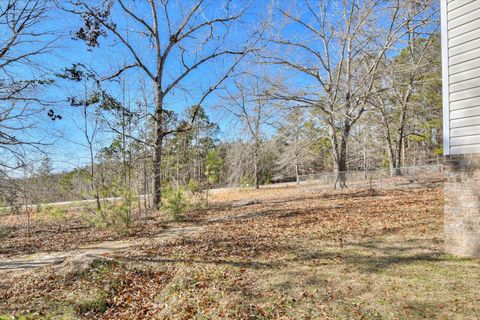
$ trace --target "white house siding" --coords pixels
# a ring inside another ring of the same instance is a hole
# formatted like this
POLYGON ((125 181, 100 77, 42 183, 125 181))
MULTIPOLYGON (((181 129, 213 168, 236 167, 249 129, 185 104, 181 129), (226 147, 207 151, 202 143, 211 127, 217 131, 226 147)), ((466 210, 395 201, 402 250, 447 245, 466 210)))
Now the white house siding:
POLYGON ((442 0, 442 24, 444 76, 444 102, 445 106, 444 119, 445 138, 444 136, 445 154, 457 154, 480 153, 480 0, 442 0))

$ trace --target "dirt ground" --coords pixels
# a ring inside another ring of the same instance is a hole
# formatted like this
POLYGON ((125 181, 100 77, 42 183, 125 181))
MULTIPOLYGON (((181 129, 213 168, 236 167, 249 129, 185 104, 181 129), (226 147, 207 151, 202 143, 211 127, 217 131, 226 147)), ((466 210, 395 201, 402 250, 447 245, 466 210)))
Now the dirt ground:
POLYGON ((100 231, 83 223, 74 212, 60 221, 34 223, 31 239, 12 220, 8 220, 9 232, 0 242, 0 287, 0 319, 170 319, 475 319, 480 313, 478 294, 480 290, 480 260, 456 258, 443 253, 443 194, 441 189, 356 190, 323 192, 293 188, 259 190, 235 190, 216 193, 208 210, 190 210, 181 222, 171 222, 164 214, 151 212, 147 227, 141 224, 121 233, 110 230, 100 231), (41 264, 24 265, 39 259, 52 256, 57 258, 41 264))

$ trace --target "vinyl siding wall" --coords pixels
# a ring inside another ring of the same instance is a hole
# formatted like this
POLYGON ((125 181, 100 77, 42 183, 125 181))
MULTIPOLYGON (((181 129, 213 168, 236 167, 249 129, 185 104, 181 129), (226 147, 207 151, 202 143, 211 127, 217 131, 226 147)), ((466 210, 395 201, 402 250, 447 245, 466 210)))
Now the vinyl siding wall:
POLYGON ((448 72, 448 89, 443 92, 449 98, 443 101, 448 103, 447 116, 445 127, 447 133, 446 154, 457 154, 480 153, 480 0, 448 0, 445 7, 446 11, 443 16, 444 31, 447 28, 447 33, 443 43, 448 44, 443 53, 444 57, 444 71, 448 72))

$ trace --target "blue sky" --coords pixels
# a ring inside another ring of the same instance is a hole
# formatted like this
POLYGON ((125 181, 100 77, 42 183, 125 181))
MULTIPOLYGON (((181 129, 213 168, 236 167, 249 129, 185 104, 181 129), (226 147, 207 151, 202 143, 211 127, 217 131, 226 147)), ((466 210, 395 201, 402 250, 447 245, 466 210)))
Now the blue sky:
MULTIPOLYGON (((53 71, 59 71, 65 67, 69 67, 74 63, 81 63, 93 69, 101 76, 106 76, 115 72, 119 66, 130 63, 134 61, 130 52, 111 35, 105 38, 101 36, 99 47, 89 48, 81 41, 73 40, 74 32, 82 26, 82 22, 77 16, 58 11, 52 11, 48 21, 44 27, 57 32, 61 37, 56 44, 57 48, 50 54, 41 58, 43 64, 53 71)), ((75 96, 82 93, 82 84, 77 84, 57 79, 56 85, 46 89, 43 93, 46 99, 57 102, 54 106, 56 111, 64 118, 60 121, 43 121, 40 127, 44 130, 39 130, 38 136, 47 131, 50 138, 54 139, 52 133, 62 137, 48 150, 57 169, 69 168, 83 164, 88 160, 88 154, 85 146, 83 133, 79 126, 83 121, 79 110, 69 106, 65 99, 69 96, 75 96)), ((204 65, 182 81, 182 86, 188 88, 188 92, 180 90, 172 92, 166 102, 166 108, 175 111, 180 114, 197 100, 200 93, 213 84, 224 72, 233 60, 229 58, 204 65)), ((153 51, 143 37, 137 37, 133 31, 142 30, 141 25, 135 24, 131 20, 114 19, 118 27, 124 33, 128 29, 130 43, 141 56, 142 61, 153 71, 154 64, 153 51)), ((140 82, 144 80, 153 95, 151 83, 142 70, 135 68, 125 73, 122 78, 128 88, 128 96, 133 106, 140 95, 140 82)), ((224 46, 235 50, 244 42, 245 34, 242 29, 255 22, 258 11, 263 9, 257 6, 254 10, 249 13, 241 25, 235 25, 229 37, 229 43, 224 46)), ((225 136, 231 134, 230 129, 231 119, 226 119, 227 114, 213 110, 212 106, 219 102, 213 94, 204 104, 212 121, 219 123, 225 136)), ((179 50, 173 52, 167 64, 167 77, 166 84, 180 72, 179 50)), ((120 100, 121 96, 117 82, 106 82, 102 85, 120 100)), ((141 6, 135 10, 147 21, 151 20, 149 8, 141 6)), ((220 7, 215 5, 214 0, 208 7, 206 14, 212 16, 220 14, 220 7)), ((111 136, 103 134, 99 139, 98 148, 109 144, 111 136)), ((173 9, 169 16, 173 23, 178 22, 179 16, 173 9)), ((194 56, 189 55, 185 62, 191 64, 194 56)), ((186 45, 196 45, 194 41, 186 45)), ((166 32, 163 37, 166 43, 166 32)))
MULTIPOLYGON (((59 38, 52 52, 39 58, 39 63, 51 73, 58 72, 74 63, 81 63, 92 68, 102 76, 110 75, 121 66, 134 61, 130 52, 111 35, 106 38, 100 37, 100 46, 89 50, 83 42, 71 39, 74 34, 83 24, 78 16, 52 9, 49 16, 43 27, 54 32, 59 38)), ((81 85, 59 80, 55 85, 46 89, 41 93, 44 98, 52 102, 54 109, 64 117, 61 121, 51 121, 47 119, 39 119, 37 131, 32 134, 55 142, 48 150, 56 168, 60 171, 87 163, 88 155, 82 131, 79 127, 82 121, 79 110, 72 107, 65 101, 68 96, 77 95, 83 91, 81 85)), ((177 90, 166 100, 166 108, 181 113, 187 107, 196 102, 200 92, 209 87, 232 62, 232 58, 204 65, 182 81, 185 90, 177 90)), ((234 25, 223 46, 232 49, 239 48, 245 41, 248 34, 263 21, 267 18, 272 2, 267 0, 251 1, 232 1, 233 6, 248 8, 245 16, 240 23, 234 25)), ((131 19, 116 14, 117 7, 113 12, 116 18, 115 22, 124 35, 127 29, 129 41, 139 54, 146 65, 152 70, 154 65, 153 50, 148 44, 145 37, 136 33, 143 28, 131 19)), ((222 138, 231 139, 238 136, 238 127, 234 127, 232 117, 215 106, 221 102, 215 94, 205 101, 204 106, 212 121, 216 122, 220 125, 222 138)), ((140 69, 136 68, 126 72, 122 78, 128 88, 127 99, 134 105, 140 94, 140 84, 143 79, 148 84, 148 79, 140 69)), ((290 25, 282 29, 282 33, 308 44, 321 52, 321 46, 299 27, 290 25)), ((167 63, 167 75, 176 76, 181 70, 179 51, 175 50, 167 63)), ((314 85, 308 78, 291 72, 286 72, 291 78, 289 85, 301 88, 314 85)), ((222 0, 206 1, 207 7, 205 15, 210 17, 222 14, 222 0)), ((293 12, 304 12, 305 7, 298 1, 280 1, 282 7, 293 12)), ((203 51, 197 47, 197 41, 192 40, 184 45, 193 54, 186 57, 186 64, 193 62, 195 53, 203 51)), ((150 9, 142 2, 136 2, 139 6, 134 10, 147 21, 151 20, 150 9)), ((104 83, 104 87, 121 101, 121 96, 117 83, 104 83)), ((178 10, 172 10, 169 17, 174 25, 178 25, 180 17, 178 10)), ((112 138, 108 134, 99 137, 99 147, 107 145, 112 138)), ((335 22, 339 13, 335 7, 336 2, 332 2, 331 19, 335 22)), ((249 72, 258 72, 258 68, 244 62, 249 72)), ((275 25, 282 25, 277 12, 274 16, 275 25)), ((191 1, 179 1, 186 11, 191 1)), ((282 51, 283 54, 295 57, 297 52, 282 51)), ((166 42, 167 33, 165 27, 162 36, 162 43, 166 42)), ((279 69, 269 67, 269 71, 273 74, 279 69)), ((173 6, 177 1, 171 1, 173 6)), ((273 51, 278 49, 271 47, 273 51)), ((159 19, 164 21, 165 17, 159 19)))

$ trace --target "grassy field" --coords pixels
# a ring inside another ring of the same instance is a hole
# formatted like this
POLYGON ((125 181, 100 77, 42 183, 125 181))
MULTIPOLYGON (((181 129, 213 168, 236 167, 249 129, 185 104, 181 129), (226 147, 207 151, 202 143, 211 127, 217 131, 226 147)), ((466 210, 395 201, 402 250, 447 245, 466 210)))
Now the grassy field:
POLYGON ((86 243, 109 239, 150 235, 153 241, 142 242, 123 253, 113 253, 76 264, 66 263, 36 269, 0 273, 0 315, 0 319, 96 319, 433 319, 476 319, 480 313, 478 294, 480 290, 480 260, 457 258, 442 253, 443 194, 441 189, 427 189, 360 191, 309 193, 293 188, 224 192, 215 194, 209 210, 190 210, 181 222, 170 222, 163 214, 152 216, 147 227, 137 226, 127 233, 117 234, 111 231, 99 231, 85 225, 71 213, 61 221, 35 224, 33 239, 27 239, 22 232, 14 228, 11 235, 2 240, 0 250, 6 256, 53 250, 72 250, 86 243), (171 228, 193 226, 201 226, 198 232, 157 241, 152 237, 171 228), (256 200, 242 206, 233 205, 240 200, 256 200))

